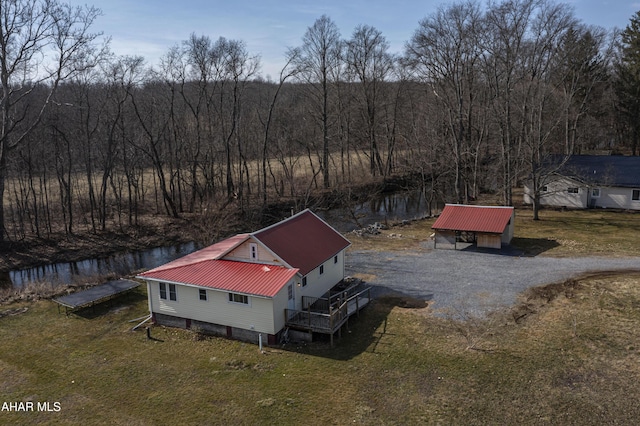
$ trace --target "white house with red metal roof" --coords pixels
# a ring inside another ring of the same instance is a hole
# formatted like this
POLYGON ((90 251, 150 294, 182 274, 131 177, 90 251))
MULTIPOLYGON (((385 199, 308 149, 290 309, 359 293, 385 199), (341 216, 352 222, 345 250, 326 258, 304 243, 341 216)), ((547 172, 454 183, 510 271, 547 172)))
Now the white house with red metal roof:
POLYGON ((285 311, 302 311, 302 297, 319 298, 344 279, 344 253, 350 242, 329 225, 308 209, 285 220, 253 233, 239 234, 198 251, 138 275, 147 282, 149 308, 154 323, 198 330, 241 340, 258 341, 258 334, 265 335, 269 344, 274 344, 286 325, 285 311))
POLYGON ((476 243, 477 247, 492 248, 500 249, 503 244, 510 244, 514 234, 514 226, 515 212, 513 207, 447 204, 438 218, 431 227, 435 232, 435 240, 434 244, 436 248, 457 248, 457 242, 469 242, 476 243))

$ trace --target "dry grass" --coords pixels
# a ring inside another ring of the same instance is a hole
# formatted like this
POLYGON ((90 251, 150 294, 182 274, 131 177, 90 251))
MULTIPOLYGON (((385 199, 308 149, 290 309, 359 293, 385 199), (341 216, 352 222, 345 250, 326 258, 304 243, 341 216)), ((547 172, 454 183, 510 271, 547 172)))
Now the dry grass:
MULTIPOLYGON (((529 255, 560 256, 640 256, 640 245, 637 238, 640 227, 640 212, 630 212, 603 210, 574 210, 570 211, 552 210, 544 210, 540 215, 540 220, 534 222, 532 211, 526 208, 517 208, 516 212, 515 235, 511 245, 529 255)), ((379 251, 396 250, 419 250, 433 247, 431 236, 433 232, 431 228, 435 218, 410 222, 403 226, 395 226, 383 231, 378 235, 366 235, 361 237, 354 234, 346 235, 352 243, 352 250, 375 250, 379 251)))
POLYGON ((0 318, 0 391, 5 401, 57 401, 62 404, 60 413, 0 413, 1 424, 254 424, 397 424, 633 424, 640 416, 638 381, 640 377, 640 274, 596 275, 577 280, 576 284, 558 285, 522 296, 529 313, 516 322, 508 311, 464 327, 452 319, 433 317, 424 302, 399 297, 379 299, 366 309, 332 350, 326 343, 270 348, 262 355, 254 345, 216 338, 196 339, 187 331, 154 326, 151 341, 141 332, 131 332, 128 320, 144 315, 146 306, 144 291, 94 314, 64 317, 51 302, 39 301, 21 312, 22 304, 2 308, 13 313, 0 318), (468 336, 475 337, 475 345, 470 348, 468 336))
POLYGON ((637 233, 640 228, 640 212, 631 212, 600 210, 575 210, 571 211, 545 210, 541 212, 539 221, 534 221, 531 210, 517 210, 514 245, 536 254, 540 253, 553 256, 582 256, 587 255, 610 256, 640 256, 640 245, 637 240, 637 233))

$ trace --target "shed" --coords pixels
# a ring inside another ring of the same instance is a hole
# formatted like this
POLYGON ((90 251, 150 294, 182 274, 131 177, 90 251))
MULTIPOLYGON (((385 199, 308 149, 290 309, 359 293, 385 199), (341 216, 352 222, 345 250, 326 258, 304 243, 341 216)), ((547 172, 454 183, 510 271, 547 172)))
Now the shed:
POLYGON ((457 248, 457 242, 475 243, 479 247, 500 249, 503 244, 509 244, 513 237, 515 212, 513 207, 460 205, 456 204, 446 204, 441 214, 431 228, 435 231, 435 248, 457 248))

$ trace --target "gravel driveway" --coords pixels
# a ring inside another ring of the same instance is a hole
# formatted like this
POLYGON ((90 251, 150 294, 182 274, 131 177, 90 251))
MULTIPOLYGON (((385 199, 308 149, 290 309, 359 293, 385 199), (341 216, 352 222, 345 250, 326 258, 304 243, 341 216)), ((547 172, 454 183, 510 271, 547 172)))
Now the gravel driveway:
POLYGON ((499 254, 476 251, 452 250, 429 250, 416 252, 386 252, 352 251, 347 253, 345 269, 347 275, 366 274, 368 284, 373 286, 375 297, 390 293, 398 293, 420 299, 433 301, 432 308, 451 313, 481 315, 501 307, 514 305, 518 294, 531 287, 561 281, 585 272, 634 269, 640 271, 640 258, 635 257, 617 258, 591 257, 563 258, 537 257, 521 257, 513 253, 503 252, 499 254))

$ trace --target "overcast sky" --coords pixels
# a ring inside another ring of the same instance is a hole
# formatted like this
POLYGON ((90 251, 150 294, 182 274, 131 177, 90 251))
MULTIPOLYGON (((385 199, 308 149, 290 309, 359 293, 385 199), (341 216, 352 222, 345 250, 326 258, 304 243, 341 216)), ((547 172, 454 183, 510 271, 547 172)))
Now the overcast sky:
MULTIPOLYGON (((144 57, 149 65, 154 65, 173 46, 187 39, 192 33, 209 36, 213 41, 221 37, 244 41, 250 54, 261 56, 263 77, 269 75, 275 79, 284 63, 284 56, 288 47, 299 46, 305 32, 321 15, 326 14, 335 22, 344 38, 349 38, 355 27, 360 24, 367 24, 380 30, 390 44, 392 52, 401 53, 405 42, 410 39, 420 20, 436 11, 439 6, 453 2, 445 0, 300 0, 296 1, 260 0, 186 0, 176 1, 154 0, 65 0, 74 5, 92 5, 102 10, 103 14, 94 25, 93 30, 102 32, 111 38, 111 50, 118 55, 136 55, 144 57)), ((636 11, 640 10, 640 0, 568 0, 578 19, 587 24, 600 26, 610 29, 615 27, 623 29, 636 11)))

